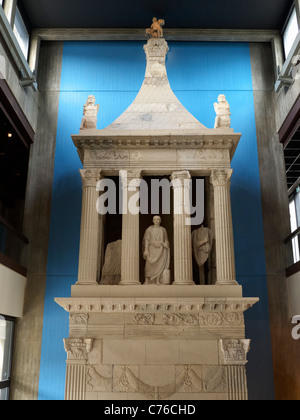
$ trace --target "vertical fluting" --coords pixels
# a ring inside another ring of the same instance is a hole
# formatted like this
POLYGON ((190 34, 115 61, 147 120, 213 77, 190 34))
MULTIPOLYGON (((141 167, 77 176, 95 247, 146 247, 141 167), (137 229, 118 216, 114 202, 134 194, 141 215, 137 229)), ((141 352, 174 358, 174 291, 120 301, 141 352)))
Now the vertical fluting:
POLYGON ((67 366, 66 379, 65 400, 70 401, 76 401, 85 400, 86 380, 86 364, 68 364, 67 366))
POLYGON ((231 209, 230 192, 230 181, 232 173, 232 170, 213 170, 211 176, 211 181, 214 188, 215 229, 216 237, 216 258, 217 280, 217 284, 225 285, 230 284, 237 284, 236 282, 234 252, 233 230, 231 209))
POLYGON ((193 285, 192 250, 191 226, 188 224, 186 219, 191 216, 185 212, 190 208, 189 196, 185 190, 190 188, 189 182, 191 178, 189 171, 179 171, 177 172, 173 172, 171 176, 174 198, 174 275, 175 277, 173 285, 193 285))
POLYGON ((245 366, 228 366, 227 369, 228 391, 228 396, 229 400, 247 400, 248 398, 247 382, 245 366))
POLYGON ((121 270, 121 280, 120 285, 140 285, 139 274, 139 257, 140 253, 139 244, 139 212, 134 212, 130 205, 131 199, 139 193, 139 188, 141 176, 141 171, 120 171, 120 175, 123 191, 123 204, 122 227, 122 247, 121 270))
POLYGON ((98 248, 99 242, 99 217, 96 206, 99 194, 96 189, 97 182, 99 181, 101 174, 101 170, 80 170, 83 184, 82 197, 82 208, 81 223, 80 242, 79 261, 78 280, 77 284, 93 284, 97 283, 98 259, 99 252, 98 248))

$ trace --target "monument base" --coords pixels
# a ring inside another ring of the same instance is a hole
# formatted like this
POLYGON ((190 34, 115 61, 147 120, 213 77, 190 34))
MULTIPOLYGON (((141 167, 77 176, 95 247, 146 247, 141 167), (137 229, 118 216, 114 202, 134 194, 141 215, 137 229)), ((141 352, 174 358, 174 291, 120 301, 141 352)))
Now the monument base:
MULTIPOLYGON (((256 303, 258 299, 240 297, 241 287, 234 286, 236 291, 235 296, 211 297, 213 287, 218 295, 221 293, 216 286, 192 287, 186 288, 187 296, 182 298, 175 293, 183 293, 174 286, 153 286, 138 287, 146 296, 132 296, 138 291, 132 290, 131 296, 115 297, 107 294, 109 286, 98 287, 103 297, 73 297, 81 286, 73 286, 72 297, 55 299, 57 303, 70 313, 70 337, 64 341, 68 356, 65 400, 190 400, 228 400, 247 399, 247 389, 245 368, 250 341, 245 339, 244 311, 256 303), (148 297, 155 292, 155 288, 160 290, 160 297, 148 297), (175 294, 166 297, 162 296, 164 289, 175 294), (206 296, 200 297, 201 289, 205 290, 206 296), (190 289, 195 289, 193 298, 190 289)), ((223 293, 226 288, 221 287, 223 293)))

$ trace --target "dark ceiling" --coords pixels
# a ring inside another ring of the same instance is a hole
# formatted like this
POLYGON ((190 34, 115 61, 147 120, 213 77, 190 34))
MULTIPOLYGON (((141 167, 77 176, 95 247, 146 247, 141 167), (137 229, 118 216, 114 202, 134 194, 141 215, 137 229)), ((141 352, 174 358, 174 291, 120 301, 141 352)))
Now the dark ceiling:
POLYGON ((165 28, 238 29, 277 29, 281 30, 292 5, 292 0, 184 0, 154 0, 148 1, 136 0, 19 0, 27 15, 30 25, 34 28, 146 28, 150 26, 153 16, 165 19, 166 23, 165 28))
POLYGON ((27 180, 27 172, 29 157, 29 150, 24 145, 18 134, 3 112, 0 107, 0 203, 6 208, 13 208, 15 200, 24 200, 27 180))

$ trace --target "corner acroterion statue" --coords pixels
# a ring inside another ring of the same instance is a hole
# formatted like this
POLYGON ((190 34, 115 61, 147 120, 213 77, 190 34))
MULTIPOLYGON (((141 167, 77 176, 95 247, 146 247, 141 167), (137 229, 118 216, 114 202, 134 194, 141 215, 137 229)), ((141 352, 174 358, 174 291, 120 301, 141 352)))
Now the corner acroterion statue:
POLYGON ((153 19, 153 22, 150 28, 146 29, 146 36, 150 36, 149 35, 154 38, 161 38, 163 37, 163 33, 162 26, 164 26, 165 22, 163 19, 159 19, 159 21, 155 16, 153 19))
POLYGON ((214 104, 214 108, 217 115, 215 120, 215 124, 214 128, 230 128, 231 124, 230 112, 230 108, 229 104, 226 99, 225 95, 221 94, 218 98, 218 102, 214 104))
POLYGON ((96 101, 95 96, 91 95, 90 95, 87 100, 86 104, 84 105, 82 122, 81 123, 80 130, 89 129, 97 129, 97 115, 99 111, 99 105, 96 105, 96 101))

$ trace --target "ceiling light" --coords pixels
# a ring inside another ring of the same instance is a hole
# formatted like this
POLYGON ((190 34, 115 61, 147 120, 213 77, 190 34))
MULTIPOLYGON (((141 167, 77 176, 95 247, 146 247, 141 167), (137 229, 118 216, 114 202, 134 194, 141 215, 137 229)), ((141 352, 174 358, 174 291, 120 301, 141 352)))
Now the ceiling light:
POLYGON ((11 138, 13 137, 13 134, 12 133, 8 133, 8 137, 11 138))

